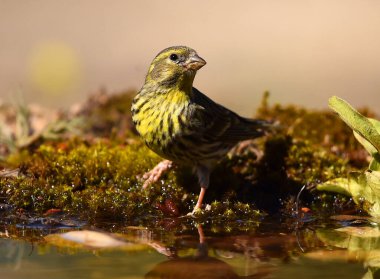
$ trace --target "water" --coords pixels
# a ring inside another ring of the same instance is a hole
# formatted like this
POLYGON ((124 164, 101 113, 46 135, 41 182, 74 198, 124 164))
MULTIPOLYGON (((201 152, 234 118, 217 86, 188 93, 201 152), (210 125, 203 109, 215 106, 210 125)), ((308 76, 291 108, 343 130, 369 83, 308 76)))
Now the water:
POLYGON ((156 228, 152 230, 138 227, 124 227, 119 235, 111 235, 98 230, 84 231, 66 234, 71 230, 47 230, 19 228, 12 226, 3 226, 0 241, 0 278, 18 279, 71 278, 131 278, 296 278, 378 278, 375 273, 380 260, 380 235, 377 228, 366 225, 361 227, 347 227, 338 232, 335 226, 305 226, 297 229, 278 223, 261 224, 256 228, 245 231, 234 231, 226 233, 207 226, 195 225, 186 228, 182 225, 181 229, 156 228), (63 232, 71 240, 76 239, 77 243, 61 240, 63 232))
POLYGON ((79 252, 74 254, 62 253, 57 248, 40 244, 23 241, 9 240, 5 239, 0 242, 0 267, 0 278, 26 278, 30 279, 41 278, 54 278, 56 279, 71 278, 144 278, 145 274, 157 263, 165 260, 165 257, 157 253, 149 252, 125 253, 118 251, 111 251, 103 253, 99 253, 92 251, 87 251, 79 252))

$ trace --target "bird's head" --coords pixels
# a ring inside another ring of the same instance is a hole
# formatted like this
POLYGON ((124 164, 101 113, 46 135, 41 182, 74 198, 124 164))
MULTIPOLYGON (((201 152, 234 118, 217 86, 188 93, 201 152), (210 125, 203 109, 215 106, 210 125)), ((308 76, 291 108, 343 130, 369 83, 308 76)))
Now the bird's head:
POLYGON ((191 87, 197 70, 198 70, 206 64, 205 60, 198 56, 195 50, 184 46, 173 46, 165 49, 158 54, 151 63, 146 79, 146 83, 153 82, 166 87, 177 87, 181 88, 191 87))

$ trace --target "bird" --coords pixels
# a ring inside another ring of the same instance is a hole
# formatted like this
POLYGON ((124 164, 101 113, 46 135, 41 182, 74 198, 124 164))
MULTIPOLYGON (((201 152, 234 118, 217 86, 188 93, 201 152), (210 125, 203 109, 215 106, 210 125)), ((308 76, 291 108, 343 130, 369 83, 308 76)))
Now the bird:
POLYGON ((138 133, 148 147, 165 159, 142 176, 145 181, 143 185, 144 189, 151 184, 158 181, 163 174, 175 165, 186 165, 191 166, 196 174, 201 189, 195 206, 191 214, 201 209, 205 194, 210 182, 210 174, 215 166, 238 142, 249 139, 253 139, 265 135, 270 129, 271 123, 265 120, 245 118, 215 102, 193 86, 193 82, 197 71, 206 65, 206 61, 198 55, 194 49, 186 46, 172 46, 163 50, 156 55, 150 66, 141 90, 133 97, 131 109, 132 120, 138 133))

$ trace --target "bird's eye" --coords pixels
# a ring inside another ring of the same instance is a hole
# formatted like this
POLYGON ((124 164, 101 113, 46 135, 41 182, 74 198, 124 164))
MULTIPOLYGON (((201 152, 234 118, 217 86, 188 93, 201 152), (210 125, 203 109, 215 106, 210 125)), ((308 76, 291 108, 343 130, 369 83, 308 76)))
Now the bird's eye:
POLYGON ((177 61, 178 59, 178 55, 173 53, 173 54, 170 55, 170 59, 173 61, 177 61))

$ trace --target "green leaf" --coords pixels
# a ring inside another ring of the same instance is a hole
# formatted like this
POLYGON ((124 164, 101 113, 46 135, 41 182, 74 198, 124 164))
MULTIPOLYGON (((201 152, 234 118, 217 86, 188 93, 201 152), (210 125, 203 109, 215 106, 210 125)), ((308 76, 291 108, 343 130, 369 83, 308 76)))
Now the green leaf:
MULTIPOLYGON (((336 251, 333 248, 331 252, 335 251, 335 258, 343 260, 351 259, 354 261, 363 261, 364 265, 368 267, 368 271, 362 279, 378 278, 378 271, 380 267, 380 231, 378 227, 364 226, 365 227, 355 226, 346 227, 335 229, 318 229, 316 233, 319 239, 327 245, 347 249, 346 253, 341 250, 336 251)), ((330 254, 321 254, 326 258, 330 254)))
POLYGON ((371 161, 368 169, 374 171, 380 171, 380 155, 379 153, 375 153, 371 161))
MULTIPOLYGON (((354 131, 354 135, 356 139, 360 142, 367 151, 369 153, 373 156, 373 157, 377 155, 380 158, 379 153, 373 145, 367 140, 359 134, 358 133, 354 131)), ((380 121, 376 120, 377 119, 368 118, 368 119, 374 127, 379 134, 380 132, 380 121)), ((380 161, 379 159, 378 161, 380 161)))
POLYGON ((349 187, 349 180, 346 178, 336 178, 331 180, 330 180, 321 184, 317 185, 317 189, 323 191, 335 192, 338 193, 349 196, 352 196, 349 187))
POLYGON ((318 238, 326 244, 341 248, 345 248, 351 251, 369 251, 378 250, 378 256, 380 256, 379 252, 380 248, 380 231, 378 227, 374 227, 366 226, 362 227, 354 226, 349 226, 336 229, 321 229, 317 230, 317 234, 318 238))
POLYGON ((380 171, 367 171, 363 173, 361 172, 351 172, 347 178, 337 178, 326 182, 317 186, 317 190, 329 191, 339 193, 346 195, 351 196, 356 204, 361 204, 368 213, 372 216, 378 218, 380 217, 380 171))
POLYGON ((374 154, 379 154, 375 147, 367 140, 359 134, 358 133, 354 131, 353 133, 355 137, 359 142, 366 150, 371 156, 374 156, 374 154))
POLYGON ((380 121, 376 119, 370 118, 368 118, 369 120, 378 132, 380 133, 380 121))
MULTIPOLYGON (((365 117, 356 110, 348 103, 342 99, 334 96, 329 99, 329 105, 334 111, 338 113, 342 120, 349 126, 358 134, 370 143, 377 152, 380 152, 380 125, 379 121, 373 119, 369 119, 365 117)), ((368 150, 368 145, 364 143, 364 147, 368 150)), ((369 152, 373 154, 373 149, 369 148, 369 152)), ((361 143, 363 142, 359 140, 361 143)))
POLYGON ((372 216, 376 217, 380 217, 380 172, 376 171, 367 171, 363 173, 356 172, 350 173, 349 178, 349 189, 352 196, 356 204, 363 203, 364 209, 372 216))

